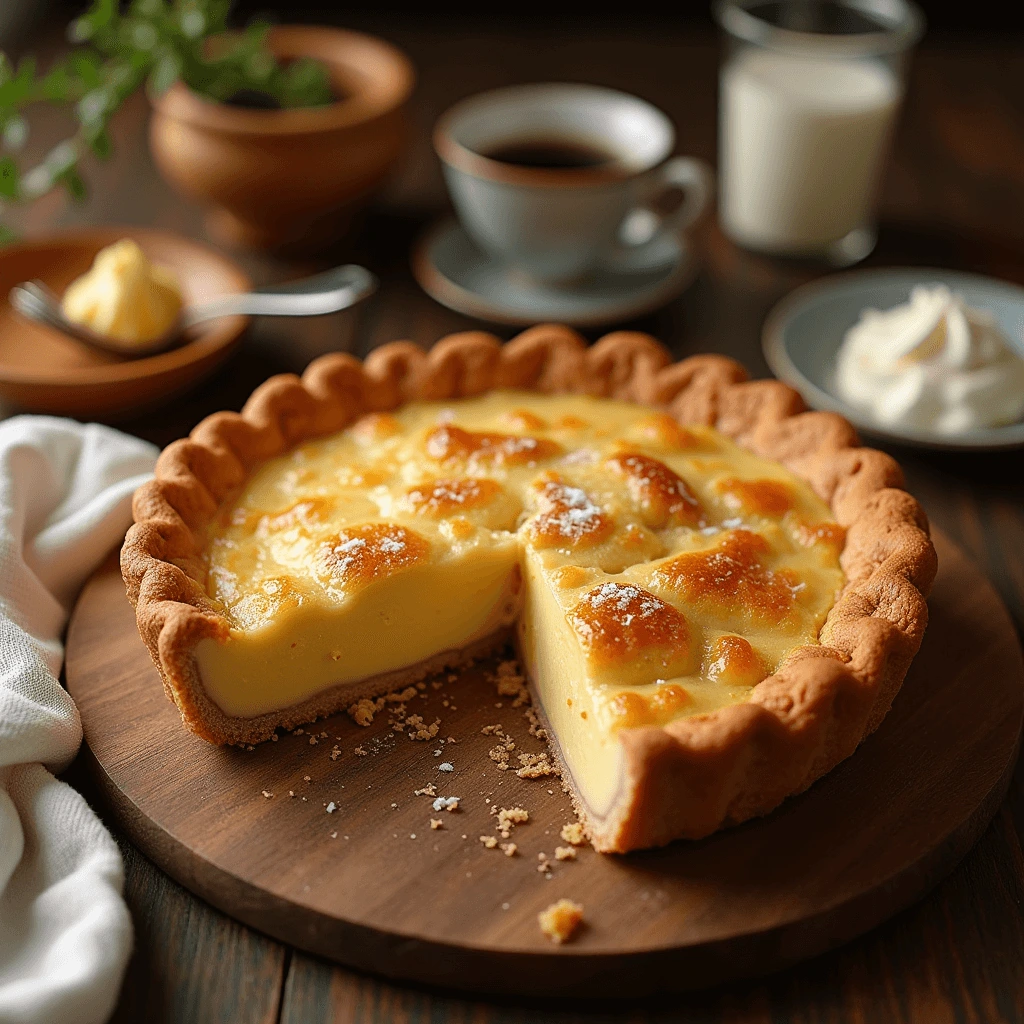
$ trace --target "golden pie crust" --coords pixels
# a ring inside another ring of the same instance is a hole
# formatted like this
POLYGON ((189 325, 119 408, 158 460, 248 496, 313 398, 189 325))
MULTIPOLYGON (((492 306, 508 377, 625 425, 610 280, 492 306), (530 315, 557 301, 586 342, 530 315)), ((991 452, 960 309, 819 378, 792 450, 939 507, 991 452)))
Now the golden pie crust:
MULTIPOLYGON (((899 465, 884 453, 860 447, 851 424, 835 414, 806 411, 798 393, 774 380, 750 381, 739 363, 711 354, 678 361, 648 335, 625 331, 607 335, 590 347, 569 328, 547 325, 529 329, 504 345, 489 333, 471 332, 447 336, 427 352, 407 341, 384 345, 362 362, 344 353, 325 356, 310 365, 301 378, 282 374, 256 389, 241 413, 215 413, 161 453, 153 480, 136 491, 134 521, 121 553, 122 571, 144 640, 187 727, 210 742, 246 744, 262 741, 272 733, 343 709, 352 693, 329 690, 283 712, 242 719, 229 717, 205 694, 195 663, 195 648, 202 639, 226 637, 230 624, 207 597, 202 553, 206 528, 224 502, 236 496, 255 467, 305 441, 339 431, 365 413, 390 411, 412 400, 452 400, 502 388, 614 398, 668 411, 681 425, 711 425, 753 454, 779 462, 810 485, 847 533, 840 561, 847 580, 820 633, 820 644, 795 648, 777 671, 758 684, 747 701, 664 725, 621 729, 624 775, 618 797, 607 817, 597 819, 571 794, 598 850, 621 852, 699 836, 772 810, 787 796, 801 791, 854 751, 886 714, 922 641, 927 619, 926 595, 936 574, 936 557, 922 508, 905 490, 899 465)), ((505 630, 469 649, 440 655, 386 680, 396 687, 499 646, 509 638, 505 630)))

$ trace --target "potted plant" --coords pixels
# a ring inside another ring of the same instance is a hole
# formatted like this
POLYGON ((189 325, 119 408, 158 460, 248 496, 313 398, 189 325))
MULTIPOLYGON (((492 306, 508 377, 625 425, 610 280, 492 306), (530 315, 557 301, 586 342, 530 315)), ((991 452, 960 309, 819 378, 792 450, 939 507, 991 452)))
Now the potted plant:
POLYGON ((32 199, 62 185, 77 199, 85 192, 78 166, 87 152, 104 159, 111 152, 107 123, 128 96, 145 85, 154 106, 149 138, 155 163, 173 187, 210 208, 209 229, 222 240, 258 247, 313 246, 335 239, 381 184, 402 150, 406 134, 404 108, 415 78, 409 61, 395 47, 373 37, 337 29, 253 24, 239 33, 227 29, 230 0, 134 0, 123 12, 116 0, 93 0, 88 12, 73 22, 68 33, 76 49, 42 74, 30 58, 14 67, 0 54, 0 202, 32 199), (33 102, 61 102, 73 105, 78 124, 76 133, 29 170, 20 169, 17 156, 27 134, 25 112, 33 102))

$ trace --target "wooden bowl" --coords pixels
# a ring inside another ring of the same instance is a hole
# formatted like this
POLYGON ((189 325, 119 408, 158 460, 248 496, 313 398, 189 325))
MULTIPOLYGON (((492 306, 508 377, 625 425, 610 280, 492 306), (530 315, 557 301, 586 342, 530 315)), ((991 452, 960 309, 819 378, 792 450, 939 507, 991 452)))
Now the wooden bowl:
POLYGON ((282 59, 313 57, 326 64, 340 101, 329 106, 270 111, 237 107, 208 100, 178 82, 155 100, 150 130, 150 150, 159 169, 176 191, 212 209, 206 226, 216 239, 253 248, 282 248, 315 250, 337 239, 386 178, 404 148, 407 132, 404 108, 414 83, 414 71, 407 57, 388 43, 364 34, 321 27, 284 26, 271 30, 269 47, 282 59))
POLYGON ((73 279, 86 272, 100 249, 124 237, 135 239, 150 259, 171 269, 179 280, 187 304, 229 293, 251 290, 252 284, 246 274, 225 256, 194 240, 164 232, 137 228, 105 226, 78 230, 0 248, 0 400, 21 410, 71 416, 82 419, 121 417, 168 400, 212 373, 231 354, 248 322, 246 317, 224 318, 193 328, 185 345, 154 356, 130 360, 97 351, 60 332, 25 319, 10 306, 7 295, 15 284, 38 277, 59 295, 73 279))

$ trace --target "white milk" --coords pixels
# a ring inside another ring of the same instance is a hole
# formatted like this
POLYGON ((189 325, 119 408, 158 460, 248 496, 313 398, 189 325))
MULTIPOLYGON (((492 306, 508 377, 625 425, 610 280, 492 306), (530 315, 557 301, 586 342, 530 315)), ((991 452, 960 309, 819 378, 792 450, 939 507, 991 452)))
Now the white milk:
POLYGON ((883 64, 871 61, 811 58, 748 48, 731 60, 722 68, 720 108, 720 213, 724 229, 736 242, 753 248, 795 253, 819 251, 870 221, 879 172, 902 92, 896 76, 883 64))

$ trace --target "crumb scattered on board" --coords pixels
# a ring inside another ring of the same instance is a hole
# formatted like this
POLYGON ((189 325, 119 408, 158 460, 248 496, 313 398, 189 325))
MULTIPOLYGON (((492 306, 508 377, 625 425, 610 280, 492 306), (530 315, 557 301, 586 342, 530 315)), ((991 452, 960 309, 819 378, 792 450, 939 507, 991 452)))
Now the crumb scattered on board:
POLYGON ((503 839, 508 839, 512 828, 529 820, 529 813, 522 806, 497 810, 492 809, 492 813, 496 813, 498 828, 503 839))
POLYGON ((538 914, 538 922, 542 932, 557 944, 563 944, 571 939, 583 920, 583 906, 567 899, 562 898, 538 914))
MULTIPOLYGON (((426 700, 428 684, 421 683, 374 698, 363 698, 347 708, 349 715, 359 727, 369 727, 380 713, 386 711, 389 729, 353 749, 358 758, 391 750, 397 735, 403 733, 411 740, 432 740, 440 747, 432 753, 439 758, 446 744, 457 742, 454 737, 440 736, 441 718, 429 721, 422 715, 408 712, 407 704, 415 699, 426 700)), ((481 728, 481 733, 494 739, 488 757, 499 772, 512 772, 521 779, 537 779, 559 774, 546 749, 536 753, 523 752, 500 722, 481 728)), ((495 671, 487 674, 498 696, 514 708, 523 707, 529 734, 542 742, 548 738, 532 705, 524 676, 515 660, 499 661, 495 671)), ((510 859, 520 853, 518 844, 509 840, 514 827, 530 820, 529 812, 521 806, 502 807, 486 798, 498 835, 481 835, 478 840, 487 849, 497 849, 510 859)), ((556 943, 569 941, 582 919, 582 907, 564 898, 548 907, 539 917, 542 930, 556 943)), ((559 835, 565 845, 554 848, 553 860, 560 862, 577 860, 577 848, 587 842, 585 827, 575 820, 562 825, 559 835)), ((414 790, 414 795, 430 798, 433 812, 460 810, 460 797, 439 795, 435 782, 414 790)), ((537 871, 550 881, 554 864, 549 853, 538 853, 537 871)), ((307 735, 310 746, 329 738, 326 731, 294 729, 292 735, 307 735)), ((429 817, 429 830, 436 831, 445 828, 443 817, 429 817)), ((436 766, 441 773, 454 773, 454 763, 444 760, 436 766)), ((335 762, 342 754, 341 747, 335 742, 329 756, 335 762)), ((325 805, 329 814, 341 809, 333 802, 325 805)), ((448 697, 443 697, 443 707, 456 710, 448 697)), ((430 684, 435 691, 443 688, 444 683, 436 680, 430 684)), ((457 682, 456 674, 448 674, 447 682, 457 682)), ((270 799, 274 793, 264 789, 262 796, 270 799)), ((494 704, 500 709, 504 702, 494 704)))

